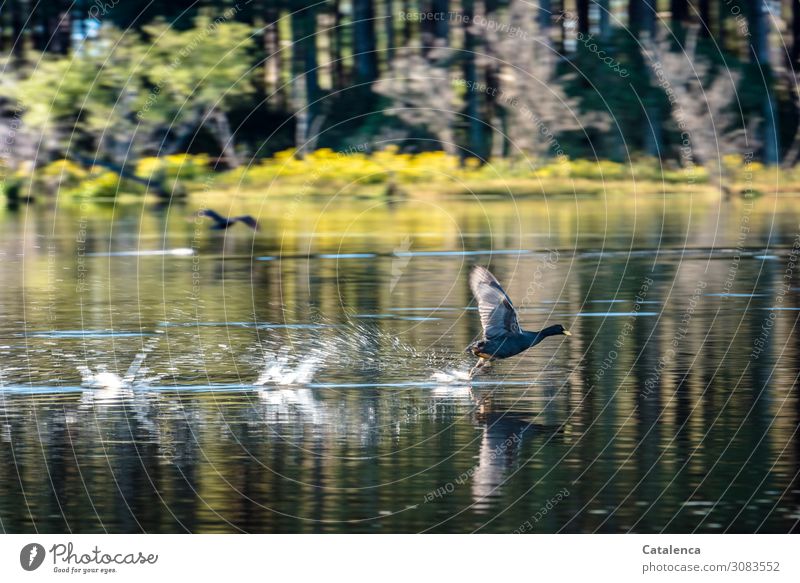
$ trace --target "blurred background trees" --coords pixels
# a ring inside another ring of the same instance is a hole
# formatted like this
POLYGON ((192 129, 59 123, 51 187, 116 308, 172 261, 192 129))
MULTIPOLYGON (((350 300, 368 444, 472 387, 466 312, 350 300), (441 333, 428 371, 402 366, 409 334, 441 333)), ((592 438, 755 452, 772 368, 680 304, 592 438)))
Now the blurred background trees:
POLYGON ((721 156, 735 152, 769 164, 796 164, 800 147, 800 95, 796 73, 800 59, 800 2, 796 0, 343 0, 155 0, 145 5, 115 0, 7 0, 0 7, 0 49, 3 71, 0 81, 0 140, 13 143, 4 156, 5 167, 78 155, 124 164, 127 159, 180 152, 207 153, 224 168, 295 146, 299 155, 323 146, 339 150, 365 142, 372 151, 394 142, 403 151, 445 150, 465 158, 585 158, 621 161, 652 156, 674 166, 686 165, 686 137, 696 162, 721 168, 721 156))

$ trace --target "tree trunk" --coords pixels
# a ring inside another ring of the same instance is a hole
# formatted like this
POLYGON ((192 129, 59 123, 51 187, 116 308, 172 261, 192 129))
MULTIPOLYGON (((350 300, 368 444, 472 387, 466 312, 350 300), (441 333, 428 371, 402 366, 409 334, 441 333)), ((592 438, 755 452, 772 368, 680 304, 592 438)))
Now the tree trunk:
POLYGON ((791 63, 793 69, 797 72, 798 63, 800 63, 800 0, 791 0, 792 16, 792 28, 791 63))
POLYGON ((236 168, 240 166, 240 162, 235 150, 234 136, 231 130, 229 121, 227 115, 221 110, 215 109, 212 114, 211 118, 212 124, 211 123, 212 132, 220 147, 222 155, 230 168, 236 168))
MULTIPOLYGON (((410 18, 406 18, 403 25, 403 46, 408 47, 411 43, 413 32, 412 24, 410 18)), ((404 13, 409 14, 411 11, 411 0, 403 0, 403 9, 404 13)))
MULTIPOLYGON (((767 7, 764 0, 760 0, 749 6, 751 62, 756 65, 762 70, 764 78, 770 79, 769 44, 768 45, 769 22, 766 16, 767 7)), ((779 163, 779 145, 775 118, 776 114, 775 102, 771 87, 766 87, 762 99, 762 115, 764 120, 762 161, 766 164, 773 165, 779 163)))
POLYGON ((334 27, 332 32, 331 47, 332 45, 331 57, 333 61, 333 78, 332 85, 334 90, 341 90, 346 84, 343 56, 343 42, 345 29, 343 22, 342 13, 340 8, 341 0, 334 0, 332 9, 334 17, 334 27))
POLYGON ((579 32, 585 35, 589 33, 590 26, 589 17, 589 0, 577 0, 577 8, 578 32, 579 32))
POLYGON ((69 8, 69 4, 65 5, 63 1, 59 8, 53 28, 54 28, 55 34, 53 50, 58 53, 64 55, 68 53, 71 43, 72 13, 69 8))
POLYGON ((552 21, 553 15, 552 10, 553 8, 551 0, 539 0, 539 10, 537 22, 540 31, 538 31, 542 41, 549 47, 553 46, 551 35, 552 21))
POLYGON ((353 39, 356 83, 370 83, 376 79, 378 74, 376 48, 375 25, 375 12, 372 0, 353 0, 353 39))
POLYGON ((552 37, 553 6, 551 0, 540 0, 538 14, 535 23, 538 28, 538 35, 547 48, 539 53, 542 57, 546 59, 551 63, 555 61, 555 57, 553 53, 554 44, 552 37))
POLYGON ((25 7, 22 0, 10 0, 8 5, 11 13, 10 17, 11 23, 11 33, 12 53, 16 61, 18 62, 24 59, 25 44, 25 37, 23 21, 23 14, 25 7))
POLYGON ((385 22, 386 45, 385 60, 388 70, 394 57, 395 39, 395 30, 394 5, 393 0, 385 0, 386 17, 385 22))
MULTIPOLYGON (((711 36, 715 36, 717 44, 723 52, 729 50, 728 46, 728 37, 726 28, 726 24, 729 13, 727 10, 721 9, 718 12, 716 24, 717 23, 716 34, 714 35, 709 31, 705 31, 705 26, 701 26, 701 37, 706 38, 710 38, 711 36)), ((710 22, 708 26, 710 29, 710 22)), ((738 50, 736 47, 734 51, 738 50)))
POLYGON ((305 79, 305 49, 306 45, 303 39, 305 27, 303 11, 295 9, 291 15, 292 43, 291 68, 292 79, 291 86, 291 108, 294 113, 295 121, 295 139, 296 157, 302 158, 307 137, 309 122, 308 100, 307 85, 305 79))
POLYGON ((599 36, 604 42, 609 40, 611 31, 610 26, 610 7, 609 0, 598 0, 599 16, 599 36))
POLYGON ((785 72, 791 98, 795 111, 796 121, 796 129, 790 146, 782 161, 782 165, 789 168, 793 167, 800 155, 800 88, 798 84, 800 80, 800 71, 798 71, 798 60, 800 60, 800 0, 791 0, 792 18, 792 43, 785 72))
POLYGON ((316 12, 316 8, 309 8, 303 12, 303 37, 304 35, 303 47, 306 89, 307 100, 310 113, 312 117, 317 115, 319 108, 318 100, 319 96, 318 65, 318 53, 316 43, 316 31, 317 27, 316 12))
MULTIPOLYGON (((498 61, 492 49, 492 45, 488 44, 485 49, 489 57, 485 69, 485 78, 487 87, 495 88, 496 92, 486 92, 486 119, 490 121, 492 127, 500 130, 490 131, 487 146, 493 157, 507 157, 509 153, 507 125, 507 114, 504 108, 498 104, 495 94, 501 94, 502 87, 499 77, 499 68, 498 61)), ((485 13, 487 20, 494 20, 499 6, 499 0, 484 0, 485 13)), ((541 0, 549 4, 550 0, 541 0)))
MULTIPOLYGON (((662 141, 662 112, 656 97, 660 92, 651 88, 648 94, 646 109, 648 123, 644 124, 644 149, 649 156, 660 157, 660 145, 662 141)), ((639 0, 639 6, 636 15, 638 19, 637 30, 640 36, 647 35, 652 41, 655 37, 656 29, 656 0, 639 0)))
POLYGON ((448 14, 449 6, 448 0, 432 0, 433 13, 441 15, 438 20, 434 20, 434 42, 436 46, 443 47, 448 46, 449 28, 448 14))
MULTIPOLYGON (((420 34, 421 38, 421 54, 425 57, 434 45, 434 26, 432 20, 426 18, 419 23, 420 34)), ((418 0, 417 4, 419 12, 425 14, 431 12, 433 8, 430 0, 418 0)))
POLYGON ((670 0, 670 18, 671 24, 674 30, 680 28, 686 20, 688 16, 688 5, 687 0, 670 0))
POLYGON ((670 0, 670 16, 672 23, 679 24, 687 20, 689 12, 688 0, 670 0))
POLYGON ((27 21, 30 28, 34 49, 39 52, 44 52, 49 49, 49 43, 51 36, 49 32, 49 16, 50 8, 47 3, 34 3, 27 8, 31 11, 27 17, 27 21))
MULTIPOLYGON (((710 0, 699 0, 699 10, 701 23, 700 34, 701 38, 711 38, 712 22, 710 8, 710 0)), ((729 9, 727 6, 720 6, 719 15, 720 13, 720 25, 724 24, 723 23, 724 16, 729 9)))
POLYGON ((318 115, 319 106, 317 102, 319 91, 317 65, 316 34, 316 14, 313 6, 304 9, 293 11, 291 20, 293 43, 292 64, 292 108, 295 113, 296 124, 295 129, 295 143, 297 150, 297 156, 302 158, 308 146, 308 142, 311 138, 309 130, 313 123, 314 117, 318 115))
POLYGON ((649 33, 652 39, 655 33, 656 15, 656 0, 629 0, 629 28, 637 37, 643 32, 649 33))
MULTIPOLYGON (((558 23, 557 42, 553 43, 557 51, 561 54, 563 54, 565 50, 566 30, 566 15, 565 0, 547 0, 551 6, 551 12, 558 16, 557 21, 558 23)), ((552 28, 552 21, 548 23, 548 28, 552 28)), ((545 25, 540 19, 540 26, 545 25)), ((545 15, 541 15, 541 19, 545 18, 545 15)), ((553 34, 551 30, 550 35, 552 39, 553 34)))
MULTIPOLYGON (((487 158, 484 147, 483 128, 480 107, 480 92, 468 90, 466 98, 466 110, 468 121, 468 151, 483 161, 487 158)), ((477 70, 475 58, 475 52, 477 45, 477 40, 472 30, 472 25, 474 18, 474 0, 462 0, 462 8, 464 19, 464 77, 467 83, 467 87, 474 87, 477 80, 477 70)))
POLYGON ((629 0, 628 5, 628 28, 634 36, 637 36, 641 20, 641 15, 642 9, 641 2, 644 0, 629 0))
POLYGON ((198 125, 210 115, 210 111, 196 107, 183 116, 181 116, 181 121, 170 128, 169 135, 169 145, 159 148, 161 155, 169 155, 182 151, 183 145, 186 139, 196 131, 198 125))
POLYGON ((277 22, 280 15, 278 9, 271 0, 264 0, 264 22, 265 26, 262 35, 262 43, 265 60, 264 67, 264 81, 265 93, 269 98, 269 102, 279 108, 285 108, 285 95, 281 87, 282 55, 279 44, 279 34, 277 22))
POLYGON ((657 18, 656 16, 657 10, 657 0, 642 0, 642 10, 641 14, 642 18, 641 30, 647 32, 651 38, 655 38, 657 18))

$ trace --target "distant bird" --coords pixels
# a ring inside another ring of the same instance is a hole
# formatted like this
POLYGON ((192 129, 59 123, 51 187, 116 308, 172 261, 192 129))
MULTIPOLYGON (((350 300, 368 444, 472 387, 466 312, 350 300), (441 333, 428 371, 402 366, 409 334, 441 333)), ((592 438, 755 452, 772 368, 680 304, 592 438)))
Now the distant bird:
POLYGON ((202 209, 197 214, 198 216, 205 217, 212 219, 215 223, 210 228, 214 230, 223 230, 227 229, 236 223, 241 222, 254 229, 255 230, 259 230, 258 222, 252 216, 248 215, 227 218, 222 216, 210 209, 202 209))
POLYGON ((537 332, 521 330, 517 314, 508 296, 494 276, 484 267, 476 266, 471 273, 469 281, 471 289, 477 301, 484 337, 467 348, 474 354, 479 357, 479 361, 470 372, 470 376, 489 363, 497 359, 504 359, 518 354, 536 345, 548 336, 561 335, 571 336, 570 332, 561 325, 554 325, 537 332))

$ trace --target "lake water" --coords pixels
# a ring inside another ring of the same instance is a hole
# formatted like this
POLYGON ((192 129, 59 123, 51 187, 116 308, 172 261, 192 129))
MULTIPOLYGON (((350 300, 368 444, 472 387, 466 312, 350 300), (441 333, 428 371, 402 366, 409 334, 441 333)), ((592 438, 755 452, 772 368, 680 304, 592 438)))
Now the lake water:
POLYGON ((258 213, 263 227, 257 234, 242 225, 221 234, 190 217, 205 199, 165 209, 134 203, 102 207, 47 204, 0 212, 0 530, 7 532, 781 532, 796 530, 800 516, 800 420, 797 256, 800 200, 762 197, 753 203, 679 197, 636 199, 600 199, 400 201, 337 199, 322 203, 255 200, 215 205, 220 213, 258 213), (465 375, 475 361, 463 349, 481 330, 466 278, 471 265, 488 265, 505 285, 528 330, 561 323, 574 335, 554 338, 470 381, 465 375))

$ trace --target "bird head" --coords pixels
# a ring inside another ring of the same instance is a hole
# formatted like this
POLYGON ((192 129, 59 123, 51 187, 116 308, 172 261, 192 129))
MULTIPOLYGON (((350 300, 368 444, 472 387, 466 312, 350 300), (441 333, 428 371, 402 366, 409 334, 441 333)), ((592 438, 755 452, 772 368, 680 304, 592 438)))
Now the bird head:
POLYGON ((571 332, 565 329, 563 325, 558 324, 545 329, 544 331, 547 336, 560 335, 571 336, 571 332))

